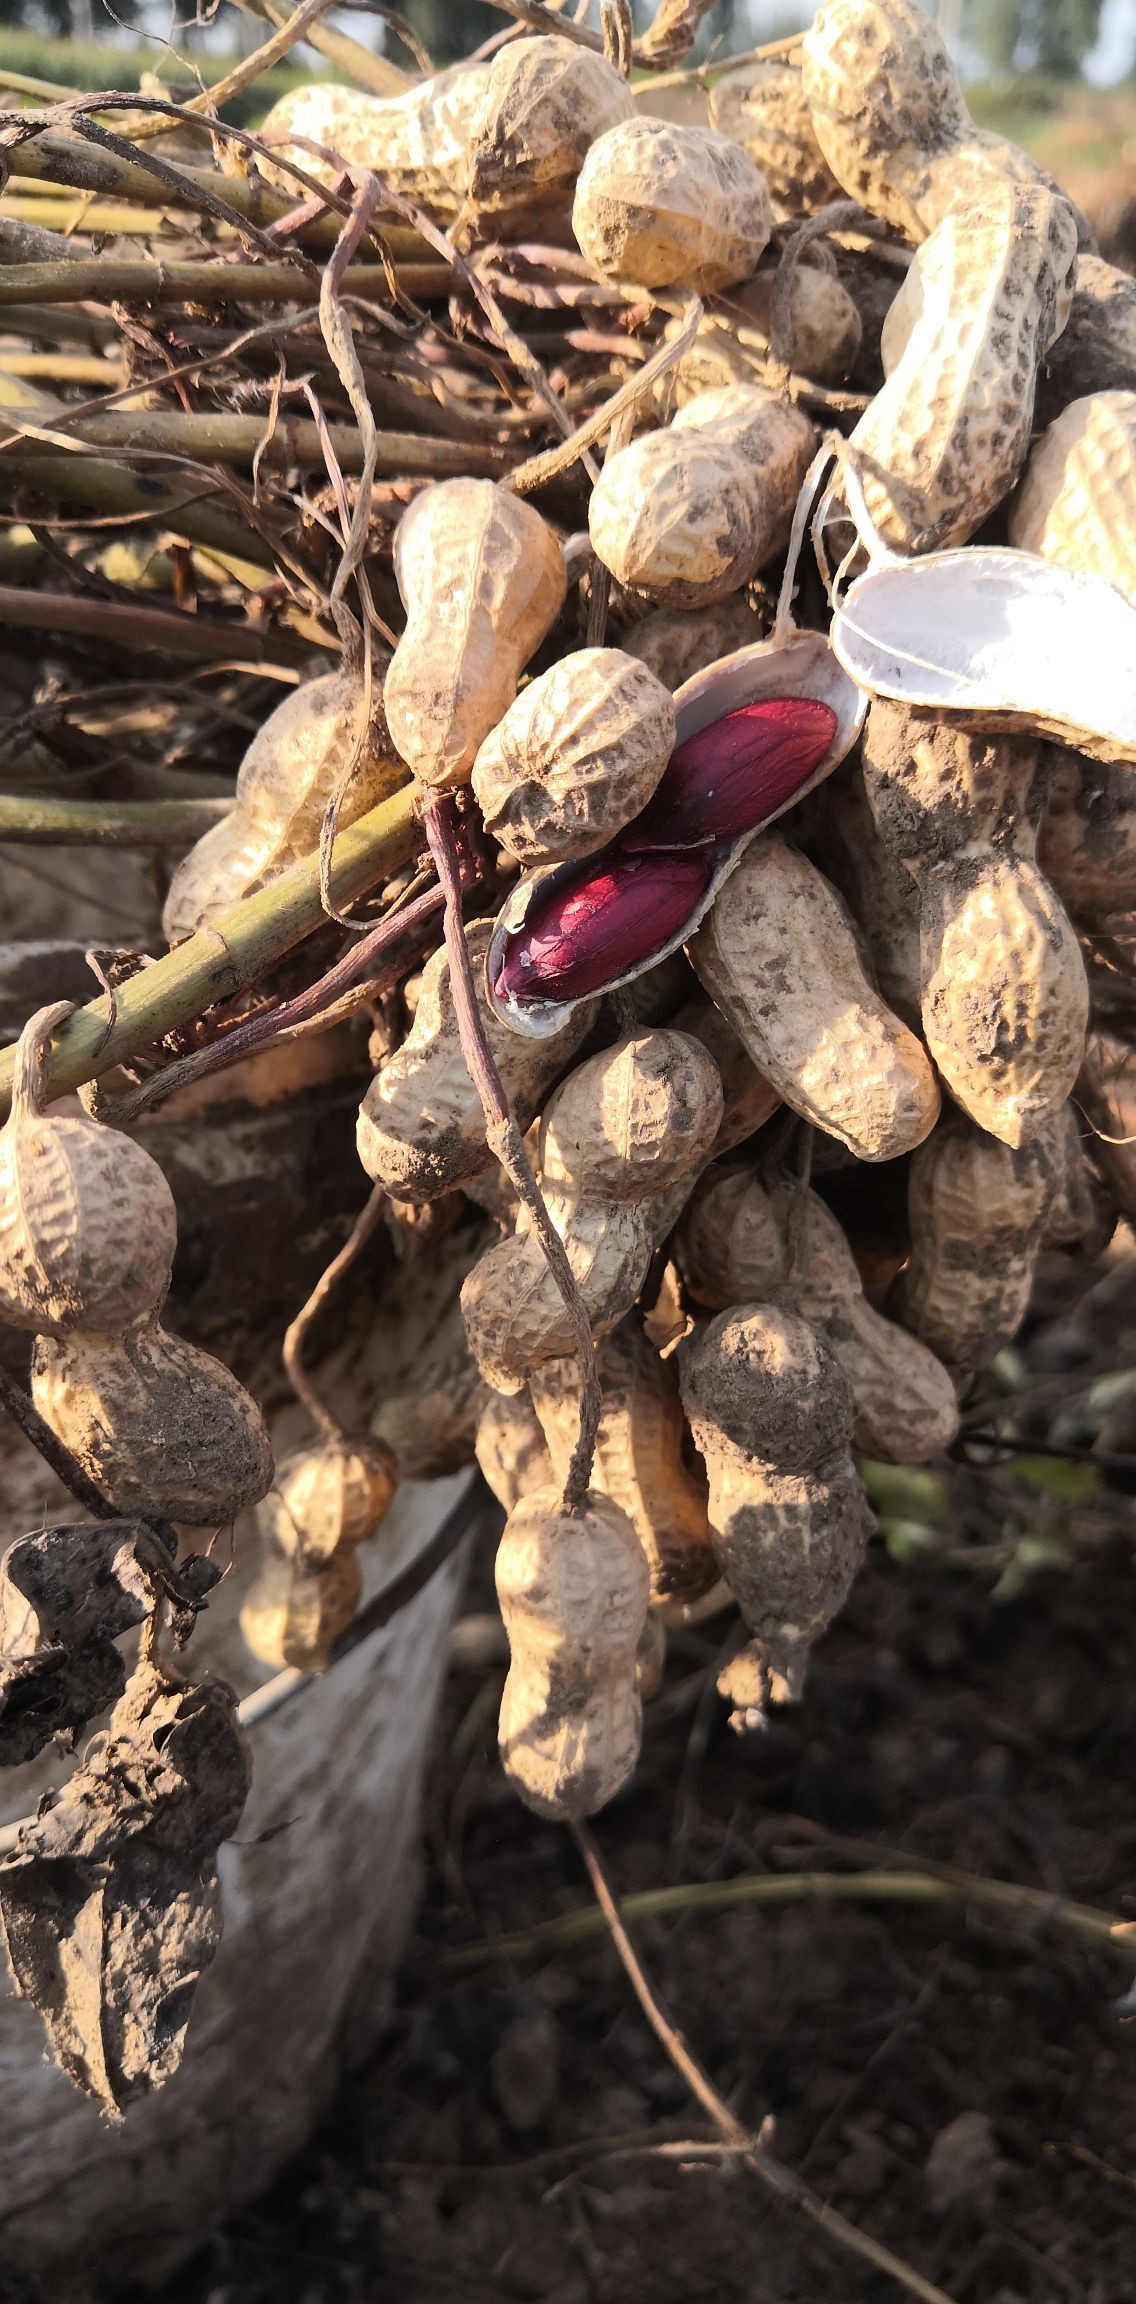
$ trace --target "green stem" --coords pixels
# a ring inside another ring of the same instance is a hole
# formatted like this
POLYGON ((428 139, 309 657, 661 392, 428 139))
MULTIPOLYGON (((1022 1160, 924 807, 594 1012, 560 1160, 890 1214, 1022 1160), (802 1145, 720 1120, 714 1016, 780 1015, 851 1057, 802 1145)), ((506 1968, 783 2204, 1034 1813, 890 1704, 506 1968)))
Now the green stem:
MULTIPOLYGON (((108 301, 238 303, 301 302, 309 282, 289 264, 187 260, 165 262, 158 259, 108 256, 5 265, 0 272, 0 304, 108 301)), ((436 262, 399 264, 398 280, 413 297, 437 297, 447 292, 452 278, 447 266, 436 262)), ((390 294, 387 274, 381 265, 359 264, 346 269, 341 292, 386 303, 390 294)))
MULTIPOLYGON (((630 1894, 620 1899, 626 1919, 654 1919, 693 1910, 716 1912, 747 1905, 808 1901, 864 1900, 929 1905, 955 1903, 1006 1912, 1035 1922, 1045 1918, 1132 1958, 1136 1950, 1136 1923, 1122 1921, 1105 1911, 1029 1886, 954 1873, 880 1871, 856 1873, 805 1872, 739 1877, 725 1881, 673 1886, 630 1894)), ((511 1959, 542 1952, 562 1952, 604 1933, 607 1924, 600 1908, 590 1904, 521 1930, 443 1954, 437 1965, 448 1972, 464 1971, 501 1958, 511 1959)))
MULTIPOLYGON (((259 892, 223 910, 213 923, 120 986, 111 999, 105 996, 76 1011, 54 1034, 46 1069, 46 1094, 50 1098, 77 1087, 257 981, 272 964, 316 929, 326 917, 321 903, 319 855, 314 852, 259 892)), ((412 856, 423 835, 415 813, 415 790, 409 784, 340 834, 334 847, 330 878, 332 897, 341 908, 386 879, 412 856)), ((0 1108, 6 1110, 11 1090, 14 1051, 0 1054, 0 1108)))
POLYGON ((120 847, 157 850, 191 845, 232 811, 230 798, 197 798, 125 802, 79 802, 62 799, 33 799, 0 794, 0 843, 120 847))

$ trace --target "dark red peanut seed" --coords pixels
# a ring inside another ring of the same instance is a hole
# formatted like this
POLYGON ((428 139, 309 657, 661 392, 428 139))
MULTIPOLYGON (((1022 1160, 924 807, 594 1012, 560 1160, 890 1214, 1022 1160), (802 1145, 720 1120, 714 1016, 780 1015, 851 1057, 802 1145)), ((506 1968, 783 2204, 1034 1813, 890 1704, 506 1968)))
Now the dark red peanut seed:
POLYGON ((707 889, 717 860, 711 855, 625 855, 618 851, 604 859, 589 859, 535 901, 525 922, 510 940, 493 988, 498 996, 525 1002, 576 1000, 604 988, 652 958, 681 933, 707 889))
POLYGON ((816 770, 831 745, 838 721, 830 705, 813 698, 777 697, 746 704, 706 727, 677 748, 649 804, 620 837, 627 852, 731 841, 756 828, 785 804, 816 770))

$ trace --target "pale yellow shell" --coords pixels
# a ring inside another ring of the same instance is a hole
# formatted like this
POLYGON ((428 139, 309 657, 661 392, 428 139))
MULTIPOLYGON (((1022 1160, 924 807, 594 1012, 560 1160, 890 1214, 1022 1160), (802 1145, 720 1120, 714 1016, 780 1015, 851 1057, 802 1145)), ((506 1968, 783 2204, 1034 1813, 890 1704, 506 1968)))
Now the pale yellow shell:
POLYGON ((590 149, 579 176, 572 213, 573 232, 582 251, 598 272, 654 287, 684 285, 707 293, 750 276, 771 236, 772 216, 767 186, 746 152, 728 139, 700 126, 668 122, 641 114, 601 135, 590 149))
POLYGON ((781 1224, 766 1193, 748 1169, 722 1170, 713 1167, 695 1190, 676 1239, 676 1257, 690 1296, 717 1312, 738 1304, 765 1300, 784 1284, 789 1270, 781 1224))
POLYGON ((1070 1092, 1082 1059, 1088 1008, 1087 984, 1078 940, 1063 907, 1032 861, 1037 822, 1044 804, 1046 779, 1034 737, 972 735, 960 727, 886 704, 871 707, 864 743, 864 786, 886 853, 906 866, 920 890, 920 995, 923 1030, 930 1052, 956 1100, 981 1126, 1012 1146, 1038 1135, 1070 1092))
MULTIPOLYGON (((487 1382, 499 1392, 516 1393, 544 1361, 575 1352, 577 1334, 537 1241, 527 1232, 492 1245, 469 1273, 461 1291, 461 1307, 471 1348, 487 1382)), ((649 1200, 618 1204, 586 1199, 577 1205, 547 1195, 554 1224, 560 1234, 595 1337, 603 1337, 632 1308, 646 1279, 655 1245, 649 1200)))
POLYGON ((1055 1153, 1051 1131, 1016 1151, 976 1128, 960 1114, 950 1114, 912 1160, 908 1194, 912 1253, 893 1290, 890 1308, 953 1372, 966 1372, 986 1366, 1016 1334, 1026 1311, 1054 1183, 1055 1153))
POLYGON ((511 1397, 491 1391, 482 1412, 477 1428, 476 1451, 478 1465, 495 1498, 509 1514, 532 1490, 553 1487, 555 1479, 553 1465, 540 1423, 527 1392, 521 1391, 511 1397))
POLYGON ((1066 567, 1105 579, 1136 607, 1136 391, 1105 391, 1072 402, 1034 445, 1009 522, 1010 541, 1020 550, 1033 552, 1066 567))
POLYGON ((1019 148, 975 125, 966 106, 943 35, 917 0, 824 0, 802 38, 803 84, 818 145, 839 184, 852 197, 916 243, 932 233, 952 209, 984 200, 1004 187, 1028 193, 1037 184, 1053 191, 1053 181, 1019 148))
POLYGON ((233 811, 204 835, 175 869, 163 910, 163 932, 173 945, 211 921, 230 904, 258 890, 319 845, 322 820, 331 801, 341 792, 337 820, 344 829, 408 780, 387 735, 378 687, 370 726, 348 783, 362 728, 364 697, 361 679, 340 669, 301 685, 279 704, 258 731, 241 762, 233 811))
POLYGON ((363 1580, 357 1559, 351 1550, 337 1552, 325 1564, 309 1569, 274 1549, 266 1554, 240 1611, 240 1628, 246 1646, 259 1661, 277 1670, 286 1668, 319 1673, 329 1668, 334 1643, 347 1628, 357 1608, 363 1580))
POLYGON ((226 1524, 265 1495, 272 1477, 272 1457, 266 1428, 256 1403, 221 1363, 197 1347, 166 1333, 154 1319, 136 1324, 119 1337, 96 1333, 37 1339, 33 1359, 32 1397, 41 1415, 119 1512, 141 1516, 154 1515, 195 1525, 226 1524))
POLYGON ((652 609, 621 638, 624 650, 648 666, 673 692, 697 671, 740 648, 758 643, 765 636, 766 624, 740 591, 707 609, 652 609))
POLYGON ((903 349, 886 382, 850 435, 868 512, 887 544, 906 554, 964 544, 1015 484, 1029 447, 1034 393, 1039 364, 1058 331, 1060 303, 1067 298, 1076 257, 1076 226, 1068 205, 1042 187, 1018 191, 996 184, 979 204, 949 213, 921 248, 887 323, 889 350, 903 349))
MULTIPOLYGON (((483 1108, 461 1051, 444 948, 435 952, 425 967, 411 1032, 365 1093, 356 1131, 359 1157, 367 1173, 396 1199, 429 1201, 496 1166, 487 1142, 483 1108)), ((555 1034, 544 1040, 527 1039, 507 1029, 495 1016, 484 993, 484 969, 492 923, 473 922, 467 932, 481 1012, 491 1048, 521 1130, 530 1125, 551 1083, 560 1075, 590 1027, 596 1008, 588 1001, 573 1011, 555 1034)))
POLYGON ((421 492, 401 519, 395 538, 395 571, 408 619, 386 676, 384 698, 388 727, 399 753, 423 783, 451 789, 468 783, 477 749, 513 701, 521 669, 558 616, 568 589, 565 562, 555 535, 534 508, 493 482, 463 478, 440 483, 421 492))
POLYGON ((943 1452, 956 1436, 959 1419, 955 1388, 946 1369, 926 1346, 867 1303, 857 1263, 839 1222, 817 1194, 807 1189, 797 1203, 795 1184, 787 1183, 774 1192, 773 1206, 787 1238, 792 1225, 796 1251, 788 1283, 792 1304, 817 1332, 842 1367, 851 1388, 854 1406, 853 1445, 861 1454, 890 1463, 923 1463, 943 1452))
POLYGON ((638 1201, 644 1193, 661 1192, 698 1169, 713 1145, 723 1112, 720 1078, 712 1056, 696 1039, 686 1033, 660 1029, 634 1035, 585 1062, 565 1080, 547 1105, 540 1134, 540 1166, 544 1187, 585 1198, 638 1201))
MULTIPOLYGON (((466 182, 468 140, 482 100, 488 68, 475 65, 441 73, 394 97, 381 98, 349 86, 308 83, 289 91, 269 110, 259 133, 264 139, 280 138, 279 152, 323 183, 335 182, 343 164, 372 169, 395 190, 445 219, 454 216, 461 205, 466 182), (307 148, 308 142, 324 146, 334 157, 325 159, 307 148)), ((299 200, 305 196, 293 173, 268 161, 258 161, 267 177, 299 200)))
POLYGON ((517 1506, 507 1523, 497 1555, 496 1584, 512 1658, 500 1706, 499 1743, 504 1769, 523 1800, 539 1814, 561 1820, 592 1815, 622 1788, 636 1766, 641 1734, 641 1708, 637 1677, 637 1651, 649 1601, 647 1563, 628 1519, 609 1499, 593 1492, 579 1517, 563 1518, 555 1488, 534 1491, 517 1506))
POLYGON ((139 1143, 83 1116, 61 1116, 40 1107, 40 1050, 53 1022, 68 1012, 64 1006, 40 1011, 30 1019, 18 1052, 12 1110, 0 1133, 0 1321, 21 1329, 61 1335, 81 1327, 116 1332, 160 1306, 168 1290, 177 1234, 175 1202, 162 1170, 139 1143))
POLYGON ((1066 912, 1031 859, 1007 854, 979 857, 928 876, 921 919, 923 1025, 929 1051, 957 1102, 984 1128, 1009 1146, 1022 1145, 1037 1136, 1070 1094, 1082 1062, 1089 1011, 1088 985, 1079 941, 1066 912))
POLYGON ((258 1507, 258 1522, 265 1538, 283 1555, 306 1569, 321 1566, 343 1549, 350 1549, 373 1536, 389 1510, 398 1481, 389 1450, 362 1442, 320 1441, 291 1453, 278 1464, 272 1488, 258 1507))
POLYGON ((927 1137, 939 1113, 939 1093, 925 1051, 910 1030, 885 1006, 865 972, 850 917, 833 887, 805 858, 773 836, 751 844, 689 947, 699 977, 740 1038, 754 1065, 791 1107, 868 1162, 895 1158, 927 1137))
POLYGON ((670 689, 633 656, 615 648, 585 648, 571 652, 527 685, 479 748, 471 780, 489 834, 526 865, 580 858, 592 853, 643 809, 661 778, 675 744, 675 715, 670 689))
POLYGON ((734 593, 787 544, 797 496, 817 442, 813 427, 798 409, 755 385, 702 392, 686 403, 666 430, 641 436, 608 459, 589 501, 589 531, 594 550, 622 585, 677 607, 706 607, 734 593))
POLYGON ((470 124, 466 157, 468 194, 481 219, 526 214, 530 217, 568 208, 588 148, 602 133, 634 116, 634 101, 628 84, 606 59, 564 38, 555 35, 518 39, 499 51, 480 80, 480 100, 470 124))
POLYGON ((725 73, 710 89, 710 116, 713 127, 745 149, 767 181, 774 217, 779 221, 810 215, 841 196, 841 189, 823 156, 816 137, 800 66, 781 59, 766 59, 725 73))
MULTIPOLYGON (((591 1484, 626 1512, 648 1561, 653 1600, 687 1606, 704 1596, 717 1581, 718 1569, 710 1542, 705 1496, 687 1469, 683 1455, 684 1427, 675 1363, 662 1360, 633 1316, 608 1335, 597 1348, 597 1371, 604 1395, 591 1484)), ((531 1398, 549 1450, 556 1480, 564 1482, 579 1430, 579 1388, 575 1360, 566 1357, 544 1363, 531 1377, 531 1398)))

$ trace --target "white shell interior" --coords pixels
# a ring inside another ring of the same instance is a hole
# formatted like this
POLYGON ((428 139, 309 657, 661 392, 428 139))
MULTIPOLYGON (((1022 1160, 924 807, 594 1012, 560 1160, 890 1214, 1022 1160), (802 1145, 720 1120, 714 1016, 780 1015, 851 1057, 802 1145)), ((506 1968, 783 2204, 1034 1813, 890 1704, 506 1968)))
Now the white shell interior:
POLYGON ((970 548, 875 566, 855 582, 833 619, 832 644, 840 663, 866 691, 901 703, 938 708, 981 726, 1018 725, 1058 736, 1101 759, 1136 759, 1136 612, 1111 585, 1028 554, 1001 548, 970 548))
MULTIPOLYGON (((828 704, 838 719, 833 743, 813 774, 753 832, 745 834, 715 868, 705 895, 680 932, 649 957, 605 987, 613 991, 647 973, 684 944, 706 914, 752 837, 794 806, 838 765, 858 738, 866 714, 867 697, 836 660, 824 634, 795 630, 734 652, 693 675, 675 694, 677 742, 685 741, 716 720, 764 696, 810 696, 828 704)), ((488 997, 496 1014, 512 1029, 524 1037, 543 1038, 557 1030, 578 1002, 519 1003, 495 996, 492 987, 508 938, 522 926, 533 896, 565 873, 575 873, 580 867, 575 863, 528 875, 513 887, 498 917, 486 959, 488 997)))

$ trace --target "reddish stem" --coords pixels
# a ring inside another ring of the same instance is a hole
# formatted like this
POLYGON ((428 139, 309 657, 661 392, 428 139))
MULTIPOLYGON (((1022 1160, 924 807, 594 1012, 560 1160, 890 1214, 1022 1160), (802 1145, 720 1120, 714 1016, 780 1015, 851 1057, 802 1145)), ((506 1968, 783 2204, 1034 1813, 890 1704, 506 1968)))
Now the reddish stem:
POLYGON ((602 1402, 589 1317, 562 1241, 552 1223, 494 1060, 479 1005, 462 915, 462 892, 451 796, 433 792, 423 808, 423 824, 445 899, 445 937, 454 1005, 462 1051, 485 1114, 487 1142, 531 1216, 534 1230, 575 1332, 579 1375, 579 1432, 564 1485, 562 1507, 567 1515, 582 1512, 589 1485, 602 1402))

